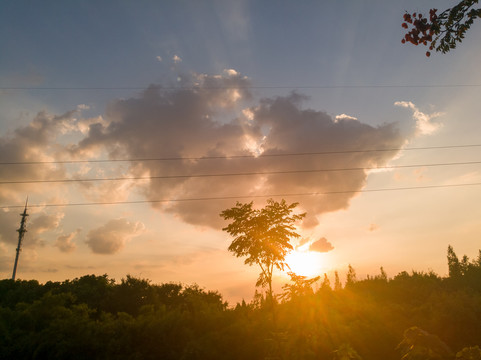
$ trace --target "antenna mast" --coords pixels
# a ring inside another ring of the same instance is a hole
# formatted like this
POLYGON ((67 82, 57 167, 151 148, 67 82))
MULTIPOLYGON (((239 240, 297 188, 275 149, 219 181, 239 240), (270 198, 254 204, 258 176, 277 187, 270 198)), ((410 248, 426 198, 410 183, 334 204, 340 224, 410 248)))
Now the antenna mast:
POLYGON ((15 280, 17 267, 19 256, 21 249, 21 245, 25 232, 27 232, 26 227, 26 217, 30 215, 27 214, 27 209, 28 197, 27 197, 24 211, 21 215, 22 217, 20 227, 17 231, 19 234, 18 241, 18 245, 16 251, 16 256, 13 270, 12 279, 13 280, 15 280))

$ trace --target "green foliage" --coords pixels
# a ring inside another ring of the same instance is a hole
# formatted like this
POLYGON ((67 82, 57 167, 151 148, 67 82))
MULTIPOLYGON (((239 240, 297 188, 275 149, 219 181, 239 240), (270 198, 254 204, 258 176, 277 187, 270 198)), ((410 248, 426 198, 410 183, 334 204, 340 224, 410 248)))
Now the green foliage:
POLYGON ((348 271, 346 277, 346 287, 351 286, 355 283, 357 282, 357 278, 356 273, 354 268, 349 264, 348 267, 348 271))
POLYGON ((309 279, 305 276, 298 275, 292 272, 288 272, 289 277, 290 275, 291 284, 286 284, 281 288, 284 290, 280 297, 283 300, 291 300, 296 298, 302 296, 310 295, 314 293, 312 286, 316 282, 321 278, 319 276, 309 279))
MULTIPOLYGON (((481 17, 481 8, 474 7, 480 0, 461 0, 459 3, 437 15, 437 9, 431 9, 429 19, 418 13, 411 14, 406 12, 404 18, 403 28, 407 29, 411 26, 410 31, 406 34, 402 40, 403 43, 409 42, 415 45, 421 44, 427 46, 429 43, 429 49, 439 52, 446 53, 455 48, 458 43, 462 42, 466 33, 470 28, 474 20, 481 17)), ((429 50, 425 55, 430 56, 429 50)))
POLYGON ((402 341, 398 346, 402 355, 402 360, 434 360, 451 359, 453 354, 449 347, 435 335, 433 335, 417 327, 410 327, 404 333, 404 337, 402 341))
POLYGON ((293 249, 289 239, 300 237, 295 231, 294 223, 302 219, 306 214, 292 214, 298 203, 287 204, 285 200, 279 202, 269 199, 266 206, 261 209, 253 209, 253 202, 244 204, 237 202, 235 207, 223 211, 220 215, 226 220, 232 220, 232 222, 222 230, 230 234, 234 239, 228 249, 238 257, 246 257, 245 264, 251 265, 256 264, 262 269, 256 286, 268 286, 268 295, 272 300, 272 277, 274 269, 282 270, 286 267, 285 256, 293 249))
POLYGON ((478 345, 473 347, 467 347, 463 349, 456 354, 456 360, 481 360, 481 350, 478 345))
POLYGON ((332 290, 331 287, 330 281, 326 273, 324 273, 324 276, 323 281, 321 285, 321 290, 325 291, 329 291, 332 290))
POLYGON ((334 351, 334 354, 333 359, 336 360, 362 360, 361 356, 348 344, 342 344, 338 349, 334 351))
POLYGON ((479 280, 481 276, 481 249, 476 260, 470 261, 467 255, 464 255, 460 262, 451 245, 448 248, 448 252, 447 256, 449 273, 449 278, 447 281, 455 286, 460 283, 464 284, 464 286, 470 287, 475 289, 481 292, 481 283, 479 280))
POLYGON ((337 291, 342 289, 342 285, 340 281, 339 275, 337 271, 334 272, 335 278, 334 290, 336 290, 337 291))
POLYGON ((462 274, 462 268, 458 258, 454 251, 453 247, 450 245, 448 246, 447 255, 449 274, 449 276, 454 278, 455 277, 460 277, 462 274))
POLYGON ((272 320, 272 314, 264 296, 260 293, 250 304, 244 301, 233 308, 229 308, 218 292, 205 290, 197 285, 188 286, 172 283, 156 285, 147 280, 128 276, 117 283, 106 276, 87 275, 70 281, 46 283, 0 280, 0 359, 148 359, 241 359, 264 360, 268 358, 309 360, 328 359, 368 359, 372 360, 427 359, 454 359, 455 355, 449 349, 457 351, 456 360, 480 360, 481 309, 481 275, 479 262, 466 259, 467 266, 460 276, 443 278, 432 272, 402 272, 388 280, 386 273, 358 280, 343 289, 331 290, 327 283, 314 292, 311 285, 320 278, 308 279, 294 274, 292 281, 284 289, 288 295, 276 307, 276 324, 272 320), (103 301, 97 292, 105 296, 103 301))

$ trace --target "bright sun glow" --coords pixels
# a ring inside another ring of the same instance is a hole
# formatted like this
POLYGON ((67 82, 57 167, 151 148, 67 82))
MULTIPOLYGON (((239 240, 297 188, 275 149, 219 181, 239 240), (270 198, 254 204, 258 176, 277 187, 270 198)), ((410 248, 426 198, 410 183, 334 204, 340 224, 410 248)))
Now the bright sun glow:
POLYGON ((321 274, 323 265, 322 263, 321 254, 316 252, 302 251, 297 251, 295 250, 286 256, 286 261, 290 268, 290 270, 298 275, 309 277, 313 277, 321 274))

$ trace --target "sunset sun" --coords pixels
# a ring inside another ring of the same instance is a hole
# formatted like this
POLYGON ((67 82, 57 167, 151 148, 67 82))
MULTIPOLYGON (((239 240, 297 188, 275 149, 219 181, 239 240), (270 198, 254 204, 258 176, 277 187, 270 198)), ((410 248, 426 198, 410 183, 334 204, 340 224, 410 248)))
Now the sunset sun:
POLYGON ((298 275, 309 277, 317 276, 321 274, 323 265, 322 263, 321 254, 316 252, 306 251, 301 251, 295 250, 286 256, 286 261, 291 271, 298 275))

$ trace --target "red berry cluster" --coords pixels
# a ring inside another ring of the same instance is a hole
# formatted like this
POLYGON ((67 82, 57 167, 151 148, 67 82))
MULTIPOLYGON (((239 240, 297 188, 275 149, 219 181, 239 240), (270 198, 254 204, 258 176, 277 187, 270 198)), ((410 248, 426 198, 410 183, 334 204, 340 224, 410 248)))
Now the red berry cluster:
MULTIPOLYGON (((430 9, 430 15, 429 20, 422 15, 415 12, 413 14, 405 13, 403 17, 405 22, 402 25, 403 28, 408 29, 410 24, 412 25, 412 29, 406 34, 402 40, 402 44, 409 42, 415 45, 422 44, 426 46, 427 44, 432 42, 434 33, 433 29, 433 25, 436 21, 437 17, 436 13, 437 9, 430 9)), ((430 52, 426 51, 426 56, 430 56, 430 52)), ((433 50, 432 44, 429 49, 433 50)))

